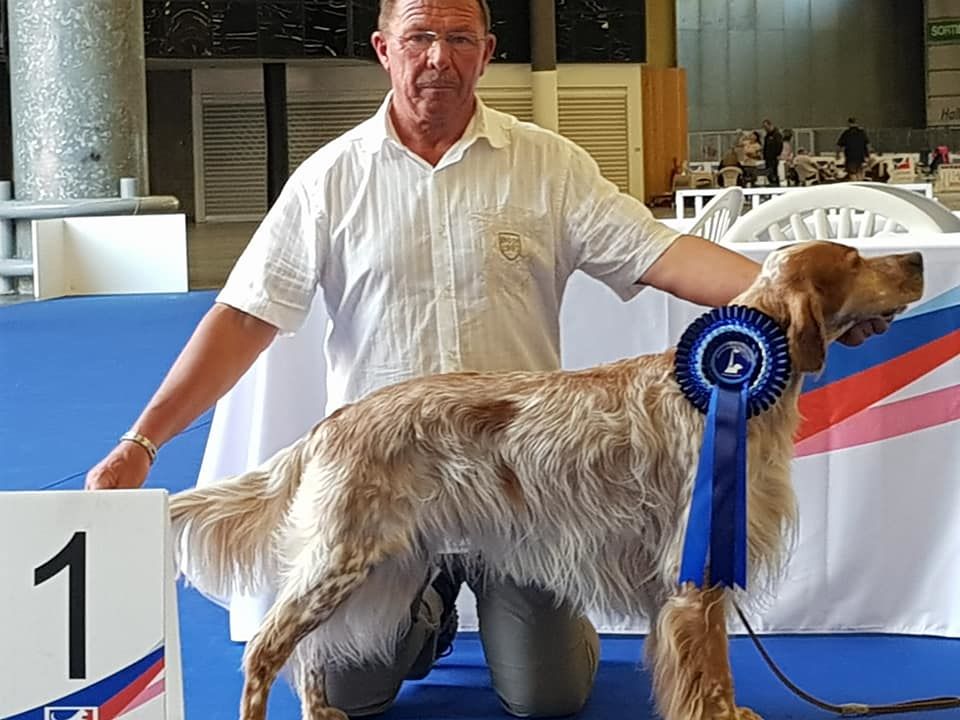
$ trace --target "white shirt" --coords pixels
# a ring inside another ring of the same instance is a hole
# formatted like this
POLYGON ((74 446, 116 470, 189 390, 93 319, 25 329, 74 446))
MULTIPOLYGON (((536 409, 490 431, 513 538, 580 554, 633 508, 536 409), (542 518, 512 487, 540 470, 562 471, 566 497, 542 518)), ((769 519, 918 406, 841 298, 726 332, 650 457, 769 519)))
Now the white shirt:
POLYGON ((559 312, 566 281, 577 268, 605 283, 626 300, 642 290, 637 281, 679 234, 656 221, 644 205, 603 178, 591 156, 565 138, 484 106, 478 97, 476 114, 462 137, 434 168, 400 144, 389 120, 389 93, 376 115, 313 153, 292 175, 232 271, 217 300, 274 324, 284 333, 295 332, 321 288, 331 321, 326 338, 328 412, 381 387, 410 377, 460 370, 550 370, 560 368, 559 312))

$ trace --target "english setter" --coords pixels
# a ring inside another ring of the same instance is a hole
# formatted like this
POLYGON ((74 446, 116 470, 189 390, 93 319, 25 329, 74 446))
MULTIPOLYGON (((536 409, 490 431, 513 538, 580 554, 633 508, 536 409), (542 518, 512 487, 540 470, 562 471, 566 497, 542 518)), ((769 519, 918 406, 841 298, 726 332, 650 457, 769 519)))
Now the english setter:
MULTIPOLYGON (((726 633, 727 591, 717 586, 700 589, 677 581, 687 516, 705 419, 682 394, 674 377, 674 350, 578 371, 445 374, 398 383, 338 410, 258 469, 214 486, 188 490, 172 498, 171 511, 183 574, 200 590, 218 596, 270 586, 278 589, 278 597, 246 650, 241 720, 262 720, 271 683, 289 660, 308 720, 341 720, 347 716, 326 703, 323 668, 366 661, 388 661, 410 621, 410 607, 436 555, 453 539, 467 541, 486 570, 546 588, 577 607, 651 618, 651 634, 646 644, 658 711, 668 720, 749 719, 757 716, 735 704, 726 633)), ((828 241, 789 245, 768 255, 756 282, 733 302, 760 309, 780 322, 787 335, 793 370, 781 400, 748 422, 748 551, 751 591, 770 591, 783 568, 796 514, 790 475, 802 375, 822 369, 828 344, 861 319, 896 314, 922 295, 923 271, 919 252, 864 258, 856 249, 828 241)))

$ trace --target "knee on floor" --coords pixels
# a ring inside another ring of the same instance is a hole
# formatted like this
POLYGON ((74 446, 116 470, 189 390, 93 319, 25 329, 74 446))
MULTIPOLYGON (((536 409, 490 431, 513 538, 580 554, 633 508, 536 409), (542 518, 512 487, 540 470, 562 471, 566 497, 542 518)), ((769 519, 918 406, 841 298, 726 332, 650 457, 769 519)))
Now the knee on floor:
POLYGON ((583 688, 573 682, 565 687, 558 685, 547 688, 530 688, 523 692, 515 692, 509 697, 499 693, 501 703, 509 714, 523 718, 546 718, 570 716, 580 712, 588 700, 590 693, 590 687, 583 688))

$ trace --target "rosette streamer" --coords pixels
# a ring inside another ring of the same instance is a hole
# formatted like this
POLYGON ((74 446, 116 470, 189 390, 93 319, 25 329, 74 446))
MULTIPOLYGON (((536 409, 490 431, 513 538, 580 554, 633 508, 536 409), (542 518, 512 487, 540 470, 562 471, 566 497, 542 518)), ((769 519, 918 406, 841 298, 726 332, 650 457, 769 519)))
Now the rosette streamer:
POLYGON ((697 409, 706 414, 704 437, 692 496, 679 577, 681 583, 690 582, 701 588, 706 584, 745 588, 747 581, 747 491, 746 486, 747 420, 771 407, 783 391, 791 373, 787 337, 775 320, 758 310, 742 306, 724 306, 704 314, 688 327, 678 343, 675 365, 676 378, 684 394, 697 409))

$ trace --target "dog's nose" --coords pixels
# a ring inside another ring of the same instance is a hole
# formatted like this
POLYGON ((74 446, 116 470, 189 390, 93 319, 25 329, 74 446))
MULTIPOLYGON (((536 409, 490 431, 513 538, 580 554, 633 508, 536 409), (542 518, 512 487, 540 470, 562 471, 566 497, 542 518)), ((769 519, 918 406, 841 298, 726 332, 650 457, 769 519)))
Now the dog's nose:
POLYGON ((923 270, 923 255, 919 252, 912 252, 907 255, 907 263, 918 270, 923 270))

